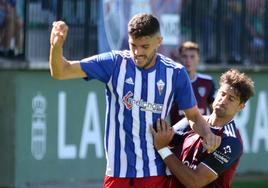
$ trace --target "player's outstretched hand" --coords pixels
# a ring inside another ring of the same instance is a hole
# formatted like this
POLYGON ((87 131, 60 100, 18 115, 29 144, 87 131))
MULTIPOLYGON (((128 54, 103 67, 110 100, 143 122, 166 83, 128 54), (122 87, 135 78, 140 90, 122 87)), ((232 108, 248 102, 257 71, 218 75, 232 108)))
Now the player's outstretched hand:
POLYGON ((68 31, 68 27, 65 22, 61 21, 55 21, 57 22, 53 22, 53 25, 50 38, 50 44, 53 46, 57 46, 62 47, 67 36, 68 31))
POLYGON ((150 127, 154 138, 154 144, 156 149, 158 150, 164 147, 168 146, 168 145, 172 139, 174 135, 174 131, 173 131, 172 127, 169 126, 166 121, 158 119, 157 122, 156 131, 152 126, 150 127))

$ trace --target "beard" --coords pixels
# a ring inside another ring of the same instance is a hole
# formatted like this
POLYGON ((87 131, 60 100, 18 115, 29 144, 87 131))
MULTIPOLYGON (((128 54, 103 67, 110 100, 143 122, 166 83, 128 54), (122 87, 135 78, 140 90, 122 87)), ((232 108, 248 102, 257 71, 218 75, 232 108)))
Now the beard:
POLYGON ((136 65, 140 68, 144 68, 145 69, 149 67, 151 66, 149 65, 153 65, 153 62, 152 62, 156 54, 156 48, 149 56, 141 55, 141 58, 142 56, 144 60, 143 61, 141 66, 138 59, 139 56, 134 56, 134 60, 136 65))
POLYGON ((216 106, 214 109, 216 116, 220 118, 224 118, 226 115, 226 111, 224 107, 216 106))

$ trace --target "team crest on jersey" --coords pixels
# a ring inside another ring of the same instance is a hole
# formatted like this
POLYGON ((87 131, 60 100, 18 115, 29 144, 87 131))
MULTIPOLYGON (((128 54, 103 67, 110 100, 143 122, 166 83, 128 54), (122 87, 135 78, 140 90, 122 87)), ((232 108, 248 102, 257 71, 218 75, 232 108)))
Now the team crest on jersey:
POLYGON ((157 82, 157 86, 159 94, 160 95, 161 95, 163 90, 165 86, 165 84, 161 79, 157 82))
POLYGON ((204 87, 199 87, 198 90, 199 95, 202 97, 204 97, 206 92, 206 88, 204 87))

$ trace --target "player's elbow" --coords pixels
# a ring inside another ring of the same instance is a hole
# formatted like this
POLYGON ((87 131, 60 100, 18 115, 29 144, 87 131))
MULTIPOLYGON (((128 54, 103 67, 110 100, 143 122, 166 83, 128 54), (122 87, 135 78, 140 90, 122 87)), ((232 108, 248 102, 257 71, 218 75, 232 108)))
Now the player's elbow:
POLYGON ((211 181, 208 180, 203 177, 204 178, 193 177, 187 182, 184 183, 185 187, 190 188, 200 188, 205 186, 209 184, 211 181))
POLYGON ((185 187, 190 188, 198 188, 203 187, 198 184, 192 181, 188 183, 185 187))
POLYGON ((190 188, 197 188, 202 187, 198 181, 199 180, 193 179, 191 179, 191 180, 186 183, 185 182, 185 187, 190 188))
POLYGON ((62 74, 62 73, 51 70, 50 73, 52 78, 58 80, 64 80, 65 78, 64 79, 64 74, 62 74))

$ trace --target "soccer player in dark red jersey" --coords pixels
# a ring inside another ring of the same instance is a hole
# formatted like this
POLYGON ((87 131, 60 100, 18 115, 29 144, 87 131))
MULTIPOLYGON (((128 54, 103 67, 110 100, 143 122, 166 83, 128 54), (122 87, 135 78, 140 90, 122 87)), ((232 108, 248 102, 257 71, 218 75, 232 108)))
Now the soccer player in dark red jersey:
MULTIPOLYGON (((210 75, 198 73, 197 70, 197 65, 199 64, 200 58, 200 54, 199 56, 200 50, 198 44, 195 43, 190 41, 186 41, 180 46, 179 51, 179 57, 180 61, 185 67, 187 71, 192 84, 193 91, 196 98, 199 110, 201 114, 206 115, 210 114, 212 110, 211 106, 213 102, 214 98, 215 90, 215 85, 213 79, 210 75)), ((183 118, 185 117, 184 112, 174 103, 171 108, 170 117, 171 125, 173 125, 183 118)))
POLYGON ((166 164, 174 176, 174 177, 169 188, 190 187, 203 187, 216 188, 214 187, 226 188, 230 187, 243 150, 242 141, 239 132, 233 119, 236 114, 244 108, 248 99, 254 95, 254 84, 252 80, 243 73, 233 69, 223 73, 220 79, 220 87, 213 103, 213 110, 212 114, 208 116, 204 116, 210 126, 211 130, 222 138, 221 144, 213 153, 208 153, 203 146, 203 141, 202 137, 192 131, 185 131, 184 126, 186 121, 183 119, 173 126, 173 130, 164 120, 158 120, 157 125, 157 130, 151 129, 154 137, 154 143, 156 148, 166 164), (172 141, 177 140, 177 144, 172 147, 181 146, 181 151, 176 157, 167 146, 172 141))

